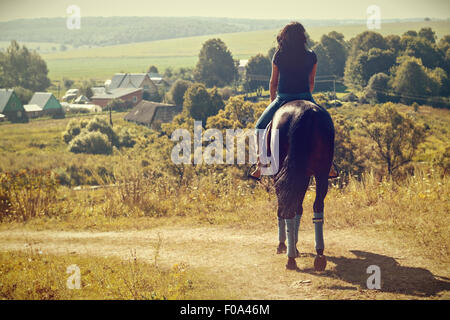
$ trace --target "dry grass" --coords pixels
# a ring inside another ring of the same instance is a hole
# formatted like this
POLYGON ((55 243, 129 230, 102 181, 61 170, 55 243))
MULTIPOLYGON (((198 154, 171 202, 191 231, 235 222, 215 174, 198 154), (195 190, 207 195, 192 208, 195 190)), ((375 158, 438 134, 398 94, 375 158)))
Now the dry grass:
POLYGON ((134 252, 130 252, 129 259, 82 256, 76 254, 58 255, 43 253, 40 249, 29 247, 24 251, 0 252, 0 299, 19 300, 102 299, 102 300, 113 299, 139 300, 194 299, 210 298, 216 296, 225 298, 213 282, 205 280, 205 276, 201 275, 184 264, 175 264, 169 269, 162 268, 157 264, 156 255, 154 261, 144 261, 137 258, 134 252), (74 288, 76 284, 74 278, 68 279, 76 272, 68 267, 74 265, 80 269, 80 289, 74 288))

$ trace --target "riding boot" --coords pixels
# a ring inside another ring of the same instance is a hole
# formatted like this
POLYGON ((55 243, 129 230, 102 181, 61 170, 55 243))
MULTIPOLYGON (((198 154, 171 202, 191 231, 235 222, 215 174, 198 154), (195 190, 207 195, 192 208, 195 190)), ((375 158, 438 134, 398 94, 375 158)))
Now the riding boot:
POLYGON ((317 253, 321 255, 323 254, 324 247, 323 228, 323 216, 324 216, 323 212, 321 213, 314 213, 313 223, 315 224, 315 248, 317 253))
POLYGON ((295 229, 296 231, 295 224, 295 218, 290 218, 292 219, 285 219, 285 221, 287 229, 287 254, 289 258, 293 258, 297 257, 297 255, 295 243, 296 239, 295 238, 295 229))

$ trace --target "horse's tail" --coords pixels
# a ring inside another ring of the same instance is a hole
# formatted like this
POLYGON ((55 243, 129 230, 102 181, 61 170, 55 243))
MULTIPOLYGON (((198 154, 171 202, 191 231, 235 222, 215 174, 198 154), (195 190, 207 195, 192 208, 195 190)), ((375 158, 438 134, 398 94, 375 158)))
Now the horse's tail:
POLYGON ((308 155, 310 155, 312 147, 312 137, 313 127, 317 113, 313 108, 305 110, 298 118, 292 120, 288 132, 288 139, 289 145, 288 152, 281 167, 279 172, 275 178, 275 187, 277 191, 279 205, 284 209, 279 211, 283 214, 284 218, 294 218, 299 207, 299 191, 303 184, 307 175, 307 167, 308 155))

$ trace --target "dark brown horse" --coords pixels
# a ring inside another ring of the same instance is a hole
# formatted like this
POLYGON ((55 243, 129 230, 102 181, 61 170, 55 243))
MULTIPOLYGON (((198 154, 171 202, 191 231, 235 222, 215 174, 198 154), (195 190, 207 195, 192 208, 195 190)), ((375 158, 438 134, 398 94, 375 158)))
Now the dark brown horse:
POLYGON ((278 219, 284 219, 287 228, 288 258, 287 269, 297 269, 295 259, 298 254, 296 247, 298 236, 298 228, 303 210, 302 203, 310 181, 311 176, 315 176, 316 186, 316 196, 314 204, 314 216, 313 221, 315 225, 317 256, 315 262, 315 270, 324 270, 326 263, 323 253, 324 249, 322 228, 323 224, 324 200, 328 190, 328 179, 333 157, 334 147, 334 125, 328 112, 323 108, 311 102, 303 100, 296 100, 287 103, 278 110, 274 116, 272 123, 272 131, 270 139, 272 145, 278 140, 279 151, 279 171, 274 175, 275 187, 278 199, 278 219), (274 129, 278 129, 278 139, 276 137, 274 129))

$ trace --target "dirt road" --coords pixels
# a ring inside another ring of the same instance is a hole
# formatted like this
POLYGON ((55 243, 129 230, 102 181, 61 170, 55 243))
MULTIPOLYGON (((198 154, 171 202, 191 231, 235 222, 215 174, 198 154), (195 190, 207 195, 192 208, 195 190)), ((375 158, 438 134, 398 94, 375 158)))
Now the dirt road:
POLYGON ((286 255, 276 255, 277 237, 276 230, 264 233, 259 230, 219 227, 200 227, 194 228, 178 226, 174 227, 161 227, 146 231, 98 232, 28 231, 0 231, 0 250, 20 250, 31 244, 35 248, 50 253, 91 255, 96 256, 117 256, 129 259, 131 250, 135 250, 138 258, 153 263, 159 241, 158 264, 170 266, 176 263, 186 262, 191 268, 198 268, 219 282, 233 297, 249 299, 444 299, 450 299, 450 265, 446 263, 437 263, 418 255, 410 248, 403 246, 400 240, 382 238, 374 232, 365 231, 343 230, 326 231, 325 236, 326 247, 325 251, 328 261, 327 269, 321 273, 313 271, 314 235, 311 231, 300 231, 299 250, 302 256, 297 259, 298 271, 285 271, 286 255), (381 272, 381 290, 368 290, 367 285, 368 274, 366 269, 371 265, 377 265, 381 272))

